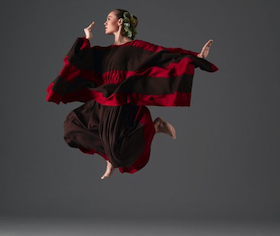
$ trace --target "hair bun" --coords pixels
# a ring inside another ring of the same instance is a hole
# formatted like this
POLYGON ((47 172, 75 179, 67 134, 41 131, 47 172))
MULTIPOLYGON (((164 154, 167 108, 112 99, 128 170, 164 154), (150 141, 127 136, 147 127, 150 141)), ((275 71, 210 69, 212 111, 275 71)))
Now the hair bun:
POLYGON ((133 20, 132 19, 131 24, 134 26, 132 27, 137 27, 138 23, 138 21, 137 17, 135 17, 132 13, 131 16, 133 20))
POLYGON ((125 32, 125 35, 133 40, 134 39, 136 34, 137 34, 136 28, 138 24, 138 19, 137 17, 126 10, 122 9, 116 9, 115 11, 114 9, 117 19, 123 18, 123 28, 125 32))

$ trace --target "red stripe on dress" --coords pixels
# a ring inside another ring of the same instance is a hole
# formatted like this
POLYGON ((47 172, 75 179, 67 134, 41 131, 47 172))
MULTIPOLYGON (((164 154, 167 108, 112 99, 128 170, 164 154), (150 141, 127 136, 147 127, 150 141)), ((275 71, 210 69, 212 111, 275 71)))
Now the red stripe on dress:
POLYGON ((87 37, 82 37, 83 41, 83 43, 81 47, 81 51, 82 50, 86 48, 90 48, 90 43, 88 39, 85 38, 87 37))
POLYGON ((53 103, 59 104, 60 102, 63 98, 60 94, 55 93, 52 89, 52 88, 54 84, 53 82, 48 86, 47 90, 47 94, 48 92, 46 99, 46 101, 51 102, 55 102, 53 103))
POLYGON ((215 65, 211 63, 213 72, 217 71, 218 69, 215 65))
POLYGON ((192 59, 187 57, 176 63, 171 63, 166 67, 165 68, 156 66, 149 67, 136 71, 122 71, 118 70, 105 72, 102 76, 104 84, 111 83, 118 84, 130 77, 135 76, 142 76, 158 78, 167 78, 178 77, 184 74, 193 75, 194 75, 194 66, 189 64, 192 62, 192 59))
POLYGON ((55 101, 58 105, 59 101, 64 103, 68 103, 74 101, 78 101, 85 102, 89 100, 94 99, 99 103, 103 105, 114 106, 124 105, 130 103, 137 105, 166 106, 190 106, 191 100, 191 93, 179 92, 175 92, 174 94, 154 95, 150 95, 134 93, 124 94, 126 93, 117 93, 113 94, 107 98, 103 96, 102 92, 95 91, 86 89, 73 93, 69 93, 61 98, 61 96, 52 91, 48 97, 49 101, 55 101))
POLYGON ((190 106, 191 100, 191 93, 177 92, 173 93, 175 94, 155 95, 147 95, 134 93, 128 94, 127 101, 127 103, 131 103, 137 105, 141 105, 162 106, 190 106))

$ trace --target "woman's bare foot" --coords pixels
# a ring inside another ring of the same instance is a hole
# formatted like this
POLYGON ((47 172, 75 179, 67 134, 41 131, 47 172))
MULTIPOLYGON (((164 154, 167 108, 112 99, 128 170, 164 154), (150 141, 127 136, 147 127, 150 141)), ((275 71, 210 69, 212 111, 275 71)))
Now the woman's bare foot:
POLYGON ((112 174, 115 168, 113 167, 111 163, 107 160, 107 168, 104 174, 101 178, 102 179, 107 178, 105 177, 110 177, 112 174))
POLYGON ((154 124, 156 132, 157 133, 161 133, 159 132, 165 133, 169 135, 174 139, 176 139, 176 131, 174 127, 170 124, 164 120, 160 117, 159 117, 154 120, 154 124))

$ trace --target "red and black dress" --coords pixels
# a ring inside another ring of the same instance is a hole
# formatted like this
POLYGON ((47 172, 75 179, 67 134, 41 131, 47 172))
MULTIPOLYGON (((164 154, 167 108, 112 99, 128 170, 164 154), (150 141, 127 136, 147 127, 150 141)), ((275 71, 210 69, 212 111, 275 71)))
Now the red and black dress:
POLYGON ((147 105, 160 106, 190 106, 192 85, 195 67, 210 72, 214 72, 218 70, 216 66, 208 61, 197 57, 197 53, 179 48, 168 48, 156 45, 140 40, 136 40, 120 45, 113 45, 105 47, 98 46, 90 47, 89 40, 83 37, 77 39, 64 59, 64 67, 57 77, 48 87, 46 100, 57 104, 61 102, 66 103, 77 101, 84 102, 84 104, 70 112, 64 123, 64 139, 70 147, 79 148, 82 152, 90 154, 96 153, 102 156, 105 160, 109 160, 114 167, 119 169, 121 173, 127 172, 132 174, 144 167, 149 160, 151 143, 155 133, 154 125, 147 105))

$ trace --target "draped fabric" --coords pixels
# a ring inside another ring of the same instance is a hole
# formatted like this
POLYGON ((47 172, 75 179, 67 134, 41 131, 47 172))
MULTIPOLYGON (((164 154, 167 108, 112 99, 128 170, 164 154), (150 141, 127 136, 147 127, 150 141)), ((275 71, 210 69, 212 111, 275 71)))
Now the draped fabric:
POLYGON ((192 85, 195 68, 197 67, 208 72, 214 72, 218 70, 216 66, 208 61, 197 57, 198 53, 178 48, 168 48, 149 43, 141 40, 136 40, 120 45, 113 45, 105 47, 98 46, 90 47, 90 43, 85 37, 77 38, 69 52, 65 55, 63 68, 55 79, 47 88, 47 95, 46 100, 57 104, 78 101, 85 103, 69 113, 64 123, 64 140, 71 147, 76 148, 85 153, 92 155, 96 153, 102 156, 105 160, 109 160, 114 167, 118 167, 121 173, 127 172, 132 174, 141 169, 148 163, 151 149, 151 143, 155 134, 155 128, 149 110, 146 106, 190 106, 192 85))
POLYGON ((64 59, 64 67, 55 80, 48 86, 47 91, 48 92, 47 101, 54 102, 58 104, 61 102, 66 103, 77 101, 85 102, 89 100, 94 99, 101 104, 111 106, 117 106, 129 103, 137 105, 172 106, 190 106, 191 98, 191 92, 195 66, 210 73, 219 70, 216 66, 204 59, 197 57, 197 53, 179 48, 168 48, 156 45, 140 40, 136 40, 120 45, 113 45, 106 47, 102 47, 98 46, 90 47, 89 42, 85 37, 82 38, 78 38, 64 59))
POLYGON ((78 148, 83 152, 92 155, 96 153, 103 157, 105 160, 109 160, 112 165, 116 168, 118 167, 121 173, 127 172, 132 174, 141 169, 147 164, 149 160, 151 143, 155 133, 154 125, 148 108, 145 106, 137 106, 132 104, 128 104, 120 106, 107 106, 99 104, 93 99, 92 99, 69 113, 64 123, 64 141, 71 147, 78 148))

